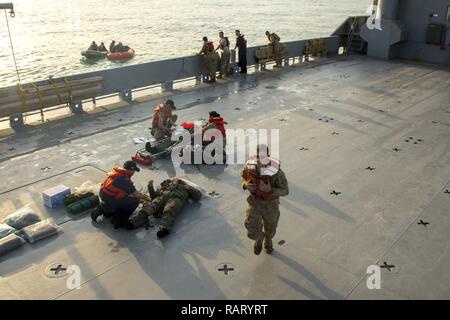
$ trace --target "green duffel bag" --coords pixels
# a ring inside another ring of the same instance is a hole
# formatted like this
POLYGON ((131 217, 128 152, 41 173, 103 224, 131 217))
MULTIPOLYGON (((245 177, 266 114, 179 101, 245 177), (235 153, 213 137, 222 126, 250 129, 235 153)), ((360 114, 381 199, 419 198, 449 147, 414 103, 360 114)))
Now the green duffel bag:
POLYGON ((98 205, 99 203, 99 197, 95 195, 92 195, 88 197, 77 201, 68 205, 67 208, 67 212, 71 214, 77 214, 83 212, 92 208, 98 205))
POLYGON ((86 198, 90 197, 94 195, 92 192, 88 192, 84 193, 80 193, 80 194, 75 193, 67 195, 64 200, 64 204, 65 206, 69 206, 71 204, 86 198))

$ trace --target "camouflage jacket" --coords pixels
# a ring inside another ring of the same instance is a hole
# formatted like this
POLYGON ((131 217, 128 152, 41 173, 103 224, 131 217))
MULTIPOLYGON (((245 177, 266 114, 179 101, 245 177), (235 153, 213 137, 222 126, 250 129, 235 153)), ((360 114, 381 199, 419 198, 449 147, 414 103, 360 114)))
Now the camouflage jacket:
POLYGON ((159 197, 165 196, 172 197, 177 197, 182 199, 186 201, 190 198, 195 201, 199 201, 202 195, 201 192, 181 179, 177 178, 170 178, 172 179, 167 179, 162 182, 160 186, 156 191, 153 186, 154 185, 149 185, 148 188, 149 194, 152 200, 154 200, 159 197))

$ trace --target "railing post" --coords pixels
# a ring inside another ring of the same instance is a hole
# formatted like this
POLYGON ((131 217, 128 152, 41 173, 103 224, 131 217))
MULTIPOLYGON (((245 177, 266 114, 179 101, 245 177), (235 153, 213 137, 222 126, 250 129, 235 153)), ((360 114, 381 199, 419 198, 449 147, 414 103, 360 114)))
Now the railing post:
POLYGON ((20 129, 24 127, 24 121, 22 112, 17 114, 14 114, 9 116, 9 119, 10 127, 15 130, 20 129))
POLYGON ((79 114, 83 113, 83 108, 82 101, 77 101, 79 102, 72 102, 68 103, 69 108, 71 112, 75 114, 79 114))
POLYGON ((173 89, 173 81, 168 81, 161 84, 161 91, 163 92, 172 91, 173 89))
POLYGON ((126 102, 130 104, 132 103, 132 91, 130 90, 124 90, 119 93, 120 100, 126 102))

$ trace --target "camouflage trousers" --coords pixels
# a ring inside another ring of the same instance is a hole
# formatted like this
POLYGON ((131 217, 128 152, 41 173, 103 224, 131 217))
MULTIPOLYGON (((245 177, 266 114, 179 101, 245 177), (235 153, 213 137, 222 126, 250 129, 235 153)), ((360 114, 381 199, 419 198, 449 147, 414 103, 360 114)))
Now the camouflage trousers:
POLYGON ((230 52, 229 50, 227 51, 223 51, 221 55, 220 62, 220 76, 228 76, 230 63, 230 52))
MULTIPOLYGON (((183 199, 169 195, 163 195, 154 199, 152 203, 155 207, 155 213, 152 215, 157 218, 161 218, 160 227, 170 231, 174 223, 176 218, 182 210, 185 205, 185 201, 183 199)), ((135 229, 143 226, 148 222, 149 215, 144 205, 143 210, 136 212, 130 217, 130 221, 133 225, 135 229)))
POLYGON ((170 231, 174 223, 176 218, 182 210, 186 203, 181 198, 173 196, 166 200, 157 198, 152 203, 156 205, 156 209, 160 214, 161 218, 160 227, 170 231))
POLYGON ((276 63, 277 66, 281 67, 282 65, 282 58, 281 56, 282 52, 282 48, 280 44, 278 43, 273 46, 274 54, 274 59, 276 63))
POLYGON ((247 230, 247 237, 255 241, 264 238, 271 239, 275 236, 280 214, 279 207, 279 201, 278 199, 271 201, 264 201, 258 200, 251 196, 247 198, 248 206, 246 212, 245 226, 247 230))
POLYGON ((166 131, 163 130, 159 128, 152 128, 152 130, 151 132, 153 136, 156 140, 161 140, 165 138, 167 134, 166 131))
POLYGON ((214 55, 211 53, 204 55, 204 58, 210 82, 212 80, 215 80, 216 75, 216 71, 214 67, 214 55))

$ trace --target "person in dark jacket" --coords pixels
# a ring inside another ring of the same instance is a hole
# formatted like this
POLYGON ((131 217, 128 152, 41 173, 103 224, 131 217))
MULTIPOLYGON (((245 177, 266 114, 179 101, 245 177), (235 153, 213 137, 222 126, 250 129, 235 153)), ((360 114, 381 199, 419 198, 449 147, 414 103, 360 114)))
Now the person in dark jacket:
POLYGON ((112 53, 117 51, 115 50, 116 48, 115 39, 114 41, 113 39, 109 47, 109 51, 112 53))
POLYGON ((236 42, 235 49, 238 48, 238 54, 240 73, 242 74, 246 74, 247 72, 247 52, 246 54, 247 48, 247 42, 243 35, 240 33, 240 29, 235 31, 236 38, 236 42))
POLYGON ((94 40, 88 48, 88 50, 94 51, 98 51, 98 46, 94 40))
POLYGON ((104 43, 105 42, 101 42, 100 46, 98 47, 98 51, 102 52, 106 52, 108 51, 104 43))

